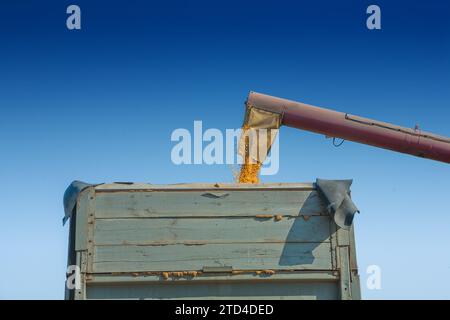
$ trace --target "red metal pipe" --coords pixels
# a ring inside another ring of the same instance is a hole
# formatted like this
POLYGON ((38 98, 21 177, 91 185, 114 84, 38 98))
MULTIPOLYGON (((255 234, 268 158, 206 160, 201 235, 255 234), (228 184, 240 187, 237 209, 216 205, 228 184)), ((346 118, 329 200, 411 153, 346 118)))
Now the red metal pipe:
POLYGON ((435 160, 447 163, 450 163, 450 138, 441 136, 415 129, 406 128, 387 123, 369 119, 318 107, 275 97, 254 92, 250 92, 246 103, 248 107, 253 107, 267 111, 277 113, 282 115, 282 124, 287 126, 323 134, 330 137, 334 137, 361 143, 412 155, 435 160))

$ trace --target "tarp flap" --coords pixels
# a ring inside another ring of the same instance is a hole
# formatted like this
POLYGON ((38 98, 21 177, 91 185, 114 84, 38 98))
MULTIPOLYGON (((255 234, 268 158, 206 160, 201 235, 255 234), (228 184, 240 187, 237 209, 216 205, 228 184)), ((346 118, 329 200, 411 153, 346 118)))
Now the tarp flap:
POLYGON ((281 125, 282 115, 280 114, 266 111, 252 107, 247 107, 243 126, 244 129, 241 135, 238 150, 239 154, 244 160, 247 154, 254 163, 258 162, 263 163, 266 158, 275 139, 281 125), (245 144, 245 139, 248 139, 249 143, 245 144))
POLYGON ((252 107, 248 107, 246 110, 245 121, 244 125, 247 125, 252 128, 257 129, 279 129, 281 125, 281 121, 282 115, 280 114, 267 111, 252 107))
POLYGON ((328 204, 327 209, 328 212, 338 226, 346 230, 350 229, 355 213, 359 211, 353 202, 350 197, 350 187, 352 183, 352 180, 332 180, 316 179, 316 185, 320 192, 325 198, 328 204))
POLYGON ((81 181, 73 181, 66 190, 63 197, 64 211, 65 215, 63 219, 63 225, 65 224, 68 219, 69 219, 76 209, 76 205, 78 196, 85 188, 92 186, 94 186, 93 184, 89 184, 81 181))

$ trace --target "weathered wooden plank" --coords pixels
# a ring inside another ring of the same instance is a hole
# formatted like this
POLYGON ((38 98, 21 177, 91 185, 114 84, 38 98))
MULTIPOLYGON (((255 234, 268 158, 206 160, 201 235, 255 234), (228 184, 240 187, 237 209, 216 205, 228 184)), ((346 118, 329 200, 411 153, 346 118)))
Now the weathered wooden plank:
POLYGON ((330 217, 326 216, 312 216, 306 220, 300 217, 296 218, 288 218, 284 217, 278 221, 274 218, 248 218, 244 217, 222 218, 184 218, 180 219, 172 218, 140 219, 98 219, 95 224, 94 241, 95 245, 147 245, 170 244, 242 243, 247 242, 329 242, 330 217))
POLYGON ((338 268, 337 253, 337 226, 335 222, 334 223, 334 219, 330 218, 330 223, 329 223, 331 249, 331 254, 333 269, 337 269, 338 268))
POLYGON ((351 233, 350 235, 350 230, 346 230, 339 227, 338 227, 336 232, 337 236, 337 244, 340 246, 349 246, 350 244, 350 239, 351 233))
POLYGON ((352 299, 351 275, 349 261, 349 246, 338 246, 338 250, 340 265, 340 300, 348 300, 352 299))
MULTIPOLYGON (((85 273, 81 273, 80 275, 81 279, 80 278, 81 284, 81 288, 75 288, 74 299, 77 300, 82 300, 86 299, 86 284, 85 273)), ((78 252, 80 251, 76 252, 76 265, 80 267, 80 269, 82 269, 86 259, 85 254, 85 252, 78 252)))
POLYGON ((206 282, 215 283, 218 281, 228 281, 232 283, 242 281, 266 281, 281 280, 286 281, 288 280, 297 281, 301 280, 306 281, 335 281, 339 280, 338 274, 334 271, 325 270, 319 271, 292 271, 294 270, 284 271, 280 270, 275 273, 270 275, 263 273, 258 273, 254 271, 231 273, 200 273, 194 277, 190 276, 180 277, 171 277, 164 279, 161 274, 138 273, 102 274, 90 274, 87 283, 98 284, 114 284, 133 283, 137 285, 142 284, 156 284, 162 281, 166 283, 173 282, 178 282, 185 285, 189 285, 193 282, 206 282))
POLYGON ((167 184, 160 185, 158 184, 141 183, 127 182, 115 182, 117 183, 101 184, 94 187, 100 192, 112 192, 124 190, 151 190, 158 191, 181 190, 185 191, 194 190, 233 190, 237 189, 242 190, 259 190, 263 189, 266 190, 270 189, 287 190, 315 190, 316 188, 314 183, 269 183, 251 184, 229 183, 189 183, 167 184))
POLYGON ((357 270, 355 270, 351 272, 351 296, 352 300, 361 300, 361 299, 360 278, 358 273, 357 270))
POLYGON ((289 269, 326 270, 331 269, 331 252, 330 242, 322 243, 288 243, 284 244, 276 243, 256 244, 252 243, 244 244, 221 244, 191 245, 135 246, 96 246, 93 261, 93 272, 121 272, 199 270, 211 266, 230 266, 236 269, 248 270, 257 269, 289 269))
POLYGON ((140 191, 126 192, 100 193, 96 194, 96 218, 160 217, 203 216, 253 216, 262 214, 285 215, 318 215, 324 212, 324 203, 316 191, 276 190, 262 191, 223 191, 219 192, 213 191, 192 191, 188 192, 176 191, 165 192, 161 191, 153 192, 140 191))
POLYGON ((259 300, 268 299, 322 299, 329 300, 339 298, 339 292, 337 283, 332 281, 305 282, 301 281, 281 281, 259 282, 251 281, 235 283, 210 283, 206 281, 188 285, 175 282, 171 283, 166 282, 157 284, 147 285, 110 285, 106 286, 96 285, 90 285, 87 289, 87 298, 90 299, 212 299, 216 300, 221 299, 255 299, 259 300))
POLYGON ((349 233, 350 247, 350 258, 349 256, 350 262, 350 269, 352 270, 356 270, 358 269, 356 255, 356 247, 355 240, 354 227, 352 224, 352 226, 349 233))
POLYGON ((76 214, 76 223, 75 246, 75 251, 87 250, 88 230, 88 217, 90 209, 91 201, 90 197, 94 196, 94 192, 93 188, 89 187, 82 191, 79 196, 77 201, 76 214))

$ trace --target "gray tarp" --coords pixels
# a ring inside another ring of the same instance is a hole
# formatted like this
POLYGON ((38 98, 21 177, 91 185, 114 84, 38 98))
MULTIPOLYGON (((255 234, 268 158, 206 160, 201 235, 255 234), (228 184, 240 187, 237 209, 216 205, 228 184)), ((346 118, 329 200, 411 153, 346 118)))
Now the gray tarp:
POLYGON ((63 226, 66 222, 71 216, 76 208, 77 199, 80 192, 84 190, 86 188, 91 186, 95 186, 93 184, 89 184, 81 181, 73 181, 66 190, 63 197, 64 211, 63 226))
POLYGON ((350 197, 350 187, 352 183, 352 180, 332 180, 316 179, 316 185, 320 192, 325 198, 327 202, 327 210, 330 215, 338 226, 346 230, 350 229, 355 213, 359 211, 353 202, 350 197))

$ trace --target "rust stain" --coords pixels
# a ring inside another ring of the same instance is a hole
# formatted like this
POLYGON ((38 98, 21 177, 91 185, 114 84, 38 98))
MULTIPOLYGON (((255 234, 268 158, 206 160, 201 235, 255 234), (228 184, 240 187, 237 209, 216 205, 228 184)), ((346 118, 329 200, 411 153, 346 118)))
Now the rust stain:
POLYGON ((310 216, 308 215, 302 215, 302 219, 303 217, 304 221, 308 221, 310 218, 310 216))
POLYGON ((232 274, 236 275, 239 274, 243 274, 247 272, 243 270, 232 270, 232 274))
POLYGON ((281 221, 283 218, 283 216, 281 215, 276 215, 274 218, 275 221, 281 221))
POLYGON ((200 246, 205 245, 209 242, 207 241, 194 241, 196 240, 192 241, 187 240, 183 242, 180 243, 186 246, 200 246))
MULTIPOLYGON (((201 275, 203 271, 190 270, 192 271, 152 271, 130 272, 112 272, 108 274, 116 276, 130 275, 134 277, 143 276, 156 276, 160 275, 164 280, 168 280, 170 277, 175 278, 185 277, 186 278, 192 278, 201 275)), ((275 270, 271 269, 251 269, 247 270, 232 270, 231 274, 234 275, 246 274, 267 275, 273 275, 279 272, 302 272, 305 270, 291 269, 279 269, 275 270)), ((86 279, 92 280, 92 275, 88 274, 86 279)), ((334 274, 338 276, 338 273, 334 274)), ((223 272, 228 274, 228 272, 223 272)))
POLYGON ((273 215, 269 214, 258 214, 254 216, 257 218, 270 219, 274 217, 273 215))
MULTIPOLYGON (((197 246, 208 244, 208 241, 191 241, 188 240, 184 241, 161 241, 145 242, 135 243, 126 241, 122 241, 122 245, 131 245, 140 247, 153 246, 163 246, 176 245, 197 246)), ((147 254, 143 254, 144 256, 148 256, 147 254)))
POLYGON ((275 271, 273 270, 267 269, 269 270, 262 270, 262 274, 263 273, 267 275, 271 275, 275 274, 275 271))
POLYGON ((275 274, 275 271, 273 270, 268 269, 264 270, 256 270, 255 273, 257 275, 271 275, 275 274))

